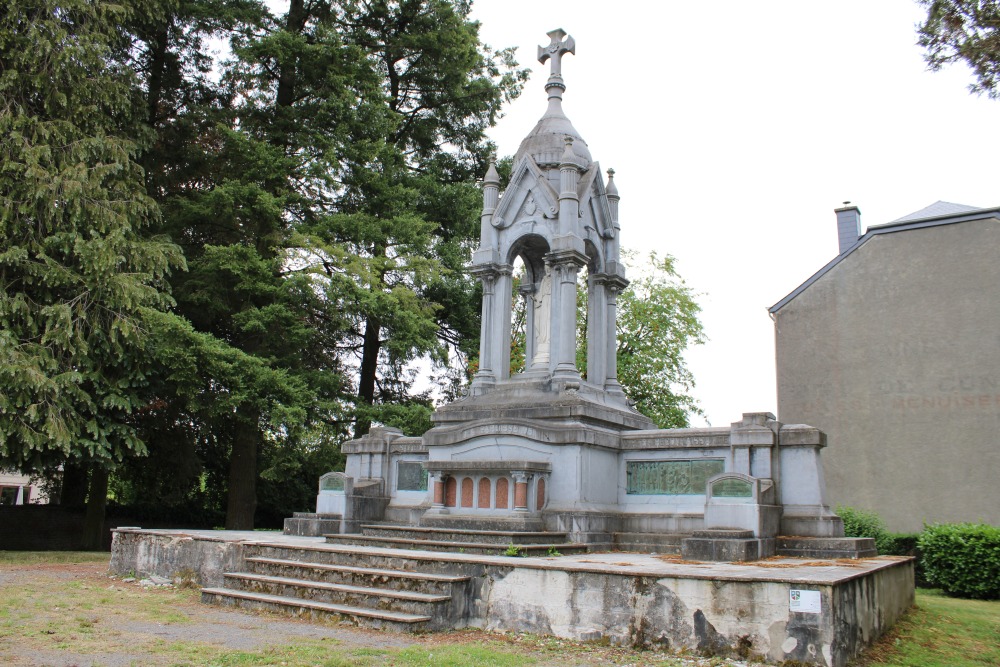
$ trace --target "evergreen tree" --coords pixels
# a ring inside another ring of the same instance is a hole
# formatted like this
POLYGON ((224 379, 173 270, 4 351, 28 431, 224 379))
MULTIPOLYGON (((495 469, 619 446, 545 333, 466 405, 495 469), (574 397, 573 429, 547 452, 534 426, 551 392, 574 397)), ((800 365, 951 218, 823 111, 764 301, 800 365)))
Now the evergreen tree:
POLYGON ((478 293, 462 273, 478 234, 479 195, 471 184, 484 171, 491 146, 484 131, 497 120, 502 103, 518 95, 527 72, 517 69, 511 49, 494 52, 478 40, 478 25, 469 19, 470 3, 447 0, 410 0, 363 2, 351 0, 339 3, 333 17, 346 42, 360 49, 380 88, 384 112, 389 122, 381 136, 364 136, 380 146, 372 161, 351 161, 342 181, 336 214, 320 221, 309 231, 326 256, 334 245, 353 256, 355 262, 327 272, 329 279, 348 288, 342 302, 348 304, 352 325, 346 349, 356 356, 358 411, 354 434, 366 433, 373 419, 393 423, 385 406, 411 399, 404 367, 413 358, 426 354, 441 364, 448 360, 448 347, 463 354, 471 350, 462 341, 476 341, 478 330, 478 293))
POLYGON ((159 311, 171 305, 163 290, 169 270, 183 265, 179 249, 163 239, 144 237, 141 231, 157 218, 156 204, 146 195, 137 153, 146 136, 132 109, 133 72, 119 64, 127 57, 130 41, 118 26, 128 23, 133 14, 153 10, 152 3, 134 2, 127 6, 98 0, 5 0, 0 18, 0 278, 0 459, 23 469, 37 469, 57 463, 94 465, 89 489, 94 508, 102 517, 108 470, 128 454, 144 452, 144 446, 129 419, 146 405, 147 345, 159 311))

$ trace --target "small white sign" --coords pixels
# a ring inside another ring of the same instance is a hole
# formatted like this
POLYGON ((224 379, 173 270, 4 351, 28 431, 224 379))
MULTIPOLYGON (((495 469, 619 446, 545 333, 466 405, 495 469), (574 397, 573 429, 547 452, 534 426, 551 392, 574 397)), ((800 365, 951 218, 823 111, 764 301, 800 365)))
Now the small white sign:
POLYGON ((819 591, 790 589, 789 610, 795 612, 813 614, 821 614, 821 595, 819 591))

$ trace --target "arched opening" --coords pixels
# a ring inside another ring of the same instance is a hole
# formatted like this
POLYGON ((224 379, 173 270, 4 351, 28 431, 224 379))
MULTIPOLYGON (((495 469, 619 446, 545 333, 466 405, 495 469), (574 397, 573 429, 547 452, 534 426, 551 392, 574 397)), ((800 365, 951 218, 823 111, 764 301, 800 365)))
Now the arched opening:
POLYGON ((551 280, 544 258, 549 250, 548 242, 541 236, 529 234, 521 237, 512 245, 509 255, 509 261, 512 267, 510 354, 510 374, 529 372, 549 372, 551 364, 550 352, 551 328, 550 316, 551 280))
POLYGON ((602 262, 599 251, 591 241, 587 240, 584 245, 588 263, 580 271, 577 288, 578 297, 577 308, 577 339, 576 362, 577 368, 585 381, 603 387, 605 381, 606 367, 604 360, 606 353, 606 300, 602 278, 602 262))

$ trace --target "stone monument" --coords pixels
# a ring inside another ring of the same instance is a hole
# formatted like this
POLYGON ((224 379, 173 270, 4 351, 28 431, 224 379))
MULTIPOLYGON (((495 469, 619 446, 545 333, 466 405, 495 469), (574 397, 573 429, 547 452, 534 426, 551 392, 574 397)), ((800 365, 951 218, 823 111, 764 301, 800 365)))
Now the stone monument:
POLYGON ((616 300, 628 283, 620 258, 619 194, 610 169, 607 180, 587 144, 563 111, 563 56, 576 52, 574 39, 561 30, 553 30, 548 45, 539 48, 539 61, 550 64, 546 111, 518 148, 509 185, 502 194, 497 169, 491 164, 484 178, 480 244, 469 272, 481 282, 483 294, 480 364, 465 398, 439 408, 433 415, 434 427, 418 439, 382 427, 346 445, 347 474, 358 485, 379 485, 387 503, 383 519, 400 524, 478 529, 563 531, 595 548, 646 549, 661 543, 664 535, 681 536, 684 554, 702 559, 747 560, 780 552, 779 534, 815 538, 804 551, 857 555, 849 541, 821 539, 843 537, 842 523, 827 506, 820 453, 826 438, 816 428, 782 425, 768 413, 748 413, 728 428, 661 430, 630 406, 617 380, 616 300), (524 371, 510 373, 512 303, 523 298, 526 318, 524 371), (586 267, 586 369, 576 368, 578 277, 586 267), (514 295, 513 272, 519 258, 525 267, 520 290, 514 295))

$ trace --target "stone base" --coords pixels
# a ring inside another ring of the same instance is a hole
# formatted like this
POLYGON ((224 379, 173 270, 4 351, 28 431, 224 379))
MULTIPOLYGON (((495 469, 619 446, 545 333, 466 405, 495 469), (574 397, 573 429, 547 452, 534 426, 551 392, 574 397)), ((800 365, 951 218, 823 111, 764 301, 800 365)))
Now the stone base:
POLYGON ((779 534, 793 536, 818 537, 843 537, 844 531, 842 519, 829 511, 828 508, 817 507, 812 511, 804 510, 800 507, 793 507, 786 506, 781 517, 779 534))
POLYGON ((829 667, 843 667, 889 628, 913 603, 913 558, 874 558, 847 565, 833 561, 788 559, 759 566, 752 563, 703 563, 695 565, 645 555, 589 554, 579 556, 514 558, 496 555, 417 551, 324 544, 319 539, 257 532, 208 531, 119 530, 115 532, 110 568, 112 573, 154 574, 171 578, 181 570, 195 570, 202 585, 222 586, 225 573, 247 571, 248 558, 258 557, 471 577, 451 626, 554 635, 560 637, 726 656, 752 656, 755 661, 829 667), (818 593, 818 606, 808 613, 791 607, 792 591, 818 593))
POLYGON ((532 516, 518 517, 500 517, 445 514, 433 514, 429 512, 424 514, 420 521, 420 527, 429 527, 455 529, 481 530, 519 531, 541 532, 546 530, 544 523, 540 518, 532 516))
POLYGON ((851 538, 843 537, 835 538, 813 537, 777 537, 777 550, 779 555, 808 558, 847 558, 852 559, 876 557, 877 553, 875 546, 875 540, 871 538, 851 538))
POLYGON ((752 530, 744 530, 711 529, 695 531, 692 537, 681 540, 681 555, 685 560, 731 562, 751 561, 769 557, 776 553, 774 538, 755 538, 752 530))
POLYGON ((341 529, 341 515, 337 514, 307 513, 294 513, 292 518, 285 519, 283 533, 287 535, 308 536, 317 536, 340 533, 341 529))

